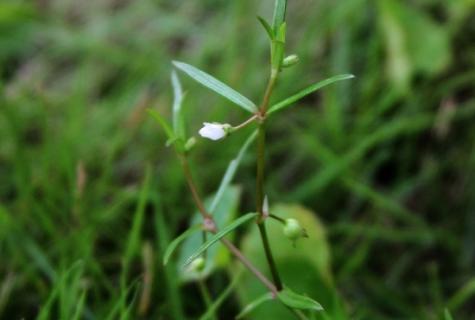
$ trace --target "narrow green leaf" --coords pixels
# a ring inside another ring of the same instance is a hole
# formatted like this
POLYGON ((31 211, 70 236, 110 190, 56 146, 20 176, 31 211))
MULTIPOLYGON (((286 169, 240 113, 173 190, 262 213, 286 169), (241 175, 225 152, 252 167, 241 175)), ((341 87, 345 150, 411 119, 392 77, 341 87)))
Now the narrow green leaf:
POLYGON ((270 114, 275 112, 286 107, 299 100, 307 95, 316 91, 326 86, 339 81, 350 79, 354 78, 354 75, 348 74, 344 74, 342 75, 338 75, 324 80, 316 83, 308 87, 288 98, 287 98, 271 107, 268 112, 270 114))
POLYGON ((449 310, 450 309, 445 308, 444 311, 444 320, 453 320, 453 318, 449 310))
POLYGON ((147 111, 149 114, 151 116, 158 122, 165 132, 169 140, 170 139, 171 140, 175 138, 173 131, 166 121, 156 110, 149 108, 148 107, 147 111))
POLYGON ((181 112, 182 105, 184 96, 182 87, 179 79, 174 69, 171 74, 171 82, 172 84, 174 97, 172 111, 173 109, 173 128, 175 135, 184 139, 185 138, 184 129, 184 125, 183 116, 181 112))
POLYGON ((262 295, 258 297, 254 300, 245 306, 243 310, 234 318, 236 319, 241 319, 246 316, 263 303, 265 302, 273 299, 272 293, 268 292, 267 292, 262 295))
POLYGON ((200 317, 200 320, 214 319, 213 318, 213 317, 216 313, 223 303, 234 290, 236 285, 241 277, 240 278, 241 273, 240 273, 234 277, 232 281, 214 301, 209 307, 207 311, 200 317))
POLYGON ((274 33, 272 28, 266 20, 260 16, 257 16, 257 18, 265 30, 268 35, 271 41, 272 40, 274 39, 274 33))
POLYGON ((184 232, 179 236, 172 241, 167 247, 164 254, 163 261, 163 265, 167 265, 168 262, 170 258, 173 253, 177 248, 181 242, 182 242, 191 235, 198 231, 202 230, 202 226, 200 225, 196 225, 191 227, 184 232))
POLYGON ((473 278, 466 282, 464 286, 459 289, 448 301, 447 303, 447 307, 452 310, 454 310, 458 308, 471 299, 473 300, 473 296, 475 295, 475 278, 473 278))
MULTIPOLYGON (((163 267, 161 271, 163 274, 163 281, 161 284, 161 290, 167 297, 168 303, 170 307, 170 318, 175 319, 185 319, 184 315, 182 298, 180 292, 180 286, 177 275, 175 261, 171 261, 167 266, 163 267)), ((157 243, 156 247, 159 251, 161 253, 165 252, 166 248, 169 243, 169 230, 170 230, 168 222, 165 220, 163 211, 159 209, 159 211, 155 213, 154 225, 155 234, 157 234, 156 239, 157 243)), ((162 208, 158 195, 154 194, 152 200, 155 208, 162 208)))
MULTIPOLYGON (((127 238, 126 245, 122 259, 122 271, 119 280, 121 293, 127 290, 127 279, 133 258, 138 254, 140 245, 142 229, 143 228, 145 213, 145 209, 149 194, 150 186, 151 167, 147 165, 137 204, 135 210, 132 225, 127 238)), ((122 300, 123 304, 121 306, 121 312, 125 312, 127 308, 125 300, 122 300)))
POLYGON ((76 310, 72 318, 72 320, 80 320, 83 313, 85 303, 87 295, 87 290, 83 290, 78 302, 77 303, 76 310))
POLYGON ((278 293, 278 297, 281 302, 287 306, 293 309, 309 310, 318 311, 322 311, 323 307, 319 303, 312 299, 306 296, 298 294, 294 292, 288 288, 284 288, 283 290, 278 293))
POLYGON ((258 214, 256 213, 249 213, 244 215, 237 219, 217 233, 215 234, 199 247, 197 251, 186 260, 184 265, 186 266, 188 265, 211 246, 229 233, 238 227, 252 219, 258 214))
POLYGON ((287 0, 276 0, 275 3, 274 13, 273 18, 273 28, 275 33, 277 33, 277 31, 283 23, 284 23, 286 14, 287 0))
POLYGON ((219 94, 250 112, 253 113, 257 111, 256 105, 250 100, 244 96, 220 81, 212 76, 200 70, 195 67, 185 63, 177 61, 173 61, 173 64, 179 69, 195 80, 203 85, 219 94))
POLYGON ((109 320, 122 319, 124 314, 128 312, 128 308, 121 309, 122 307, 127 305, 130 306, 134 306, 133 302, 136 298, 140 282, 140 279, 135 279, 127 288, 120 293, 120 296, 116 298, 114 303, 110 309, 109 313, 102 319, 109 320), (126 300, 132 295, 132 302, 126 300))
POLYGON ((226 171, 221 181, 220 185, 212 202, 209 208, 209 213, 213 214, 215 210, 223 196, 224 192, 231 182, 234 177, 240 163, 243 157, 250 145, 255 139, 257 135, 257 131, 254 131, 245 142, 241 148, 237 156, 230 162, 226 171))
POLYGON ((138 201, 136 206, 132 224, 131 228, 129 232, 126 248, 123 256, 124 270, 128 270, 128 267, 133 257, 139 252, 138 250, 141 238, 140 236, 142 231, 145 213, 145 209, 147 201, 150 188, 151 172, 151 168, 148 164, 145 170, 145 175, 142 184, 140 192, 138 201))

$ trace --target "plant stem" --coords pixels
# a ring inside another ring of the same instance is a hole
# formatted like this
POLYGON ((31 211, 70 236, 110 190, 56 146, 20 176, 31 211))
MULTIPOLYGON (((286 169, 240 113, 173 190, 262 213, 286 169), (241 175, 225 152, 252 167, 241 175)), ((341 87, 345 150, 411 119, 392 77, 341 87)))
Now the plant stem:
POLYGON ((270 99, 271 96, 277 80, 278 72, 277 70, 273 69, 272 68, 270 78, 267 85, 263 100, 260 107, 260 113, 261 117, 264 117, 268 107, 270 99))
POLYGON ((283 289, 282 282, 275 263, 267 234, 264 220, 260 222, 258 222, 258 226, 265 253, 266 257, 272 276, 275 285, 278 291, 282 290, 283 289))
POLYGON ((178 154, 186 180, 187 180, 188 185, 193 197, 195 203, 198 208, 198 210, 202 216, 204 220, 208 219, 212 219, 212 215, 208 213, 204 206, 203 202, 202 202, 195 185, 194 180, 189 167, 189 164, 186 157, 183 155, 178 154))
MULTIPOLYGON (((192 193, 194 201, 198 209, 204 220, 204 223, 206 230, 215 234, 218 230, 215 224, 212 216, 205 208, 202 200, 198 193, 186 156, 182 154, 178 154, 188 185, 192 193), (206 228, 206 225, 211 223, 211 227, 206 228)), ((220 240, 228 249, 257 279, 262 282, 265 287, 275 296, 277 296, 277 292, 278 290, 274 284, 269 280, 245 257, 239 249, 232 244, 229 240, 223 238, 220 240)))
POLYGON ((257 222, 267 262, 269 266, 275 286, 279 291, 283 288, 281 279, 275 263, 267 234, 265 223, 265 218, 263 209, 264 201, 264 188, 265 166, 265 115, 277 78, 278 71, 272 70, 271 74, 260 109, 261 120, 258 127, 257 148, 257 166, 256 189, 256 204, 259 215, 257 222))

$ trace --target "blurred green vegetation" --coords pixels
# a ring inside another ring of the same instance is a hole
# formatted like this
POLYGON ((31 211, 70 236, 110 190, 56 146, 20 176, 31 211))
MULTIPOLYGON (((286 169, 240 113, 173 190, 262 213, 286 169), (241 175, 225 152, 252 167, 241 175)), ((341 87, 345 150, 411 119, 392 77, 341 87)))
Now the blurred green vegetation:
MULTIPOLYGON (((169 78, 172 59, 184 60, 205 70, 257 101, 263 92, 268 72, 268 50, 266 37, 255 16, 270 17, 274 1, 96 0, 1 0, 0 13, 0 318, 5 319, 128 319, 196 318, 205 310, 194 283, 179 286, 175 268, 162 268, 161 257, 167 242, 187 227, 194 209, 181 172, 170 149, 164 148, 165 136, 144 111, 147 107, 158 108, 163 115, 170 116, 172 96, 169 78)), ((283 73, 273 99, 277 101, 315 81, 340 73, 354 73, 358 78, 326 88, 270 119, 267 191, 271 202, 299 203, 316 212, 326 234, 333 283, 350 319, 442 319, 446 307, 456 319, 473 319, 475 285, 475 130, 472 125, 475 118, 475 0, 305 0, 289 2, 287 51, 299 54, 301 63, 283 73)), ((200 140, 193 154, 194 171, 203 194, 214 193, 227 165, 247 137, 244 132, 217 143, 200 140)), ((196 132, 203 121, 238 123, 244 119, 243 112, 189 80, 182 79, 188 93, 185 103, 189 132, 196 132)), ((236 178, 241 194, 240 213, 252 211, 254 190, 254 156, 251 152, 244 160, 236 178)), ((220 309, 222 320, 240 312, 241 290, 238 297, 231 295, 220 309)), ((224 271, 207 281, 213 295, 218 296, 229 280, 224 271)))

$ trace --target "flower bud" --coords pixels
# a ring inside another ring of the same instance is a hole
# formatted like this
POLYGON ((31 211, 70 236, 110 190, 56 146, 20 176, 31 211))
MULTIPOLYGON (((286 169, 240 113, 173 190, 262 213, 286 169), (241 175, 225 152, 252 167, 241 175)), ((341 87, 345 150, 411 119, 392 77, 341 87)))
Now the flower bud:
POLYGON ((198 273, 203 271, 205 267, 205 262, 204 258, 200 257, 198 257, 192 261, 188 267, 188 271, 192 272, 196 272, 198 273))
POLYGON ((195 137, 190 137, 192 138, 189 138, 185 144, 184 148, 185 148, 186 151, 190 151, 195 145, 197 141, 195 137))
POLYGON ((205 122, 204 124, 203 122, 203 126, 199 131, 199 133, 202 137, 210 139, 215 141, 223 138, 227 136, 230 132, 232 128, 229 124, 211 123, 209 123, 205 122))
POLYGON ((293 54, 292 54, 283 59, 282 66, 284 68, 290 67, 298 63, 299 61, 299 57, 297 55, 293 54))
POLYGON ((302 228, 299 222, 295 219, 290 218, 285 220, 285 224, 283 230, 284 235, 291 240, 295 242, 298 239, 302 237, 307 237, 307 234, 304 228, 302 228))

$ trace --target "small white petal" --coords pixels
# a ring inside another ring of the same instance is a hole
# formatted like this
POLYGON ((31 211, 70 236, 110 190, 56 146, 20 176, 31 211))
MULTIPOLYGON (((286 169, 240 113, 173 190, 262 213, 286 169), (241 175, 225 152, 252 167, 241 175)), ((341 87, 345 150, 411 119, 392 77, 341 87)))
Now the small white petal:
POLYGON ((199 133, 202 137, 210 139, 215 141, 223 138, 226 136, 226 132, 224 129, 224 125, 216 123, 206 123, 206 122, 202 124, 204 125, 199 131, 199 133))

